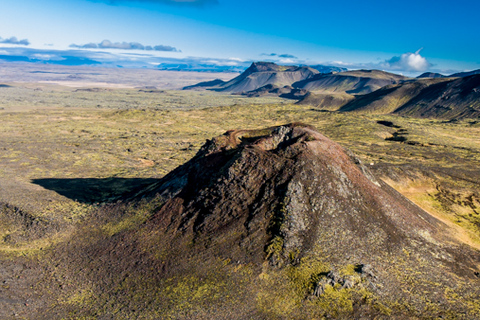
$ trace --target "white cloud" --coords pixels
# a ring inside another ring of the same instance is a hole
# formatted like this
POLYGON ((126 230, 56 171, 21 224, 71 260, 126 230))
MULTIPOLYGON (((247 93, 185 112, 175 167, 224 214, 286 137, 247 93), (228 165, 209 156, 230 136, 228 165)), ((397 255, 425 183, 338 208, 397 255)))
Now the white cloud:
POLYGON ((228 60, 230 60, 240 62, 245 62, 245 60, 240 58, 232 57, 228 58, 228 60))
POLYGON ((66 59, 62 57, 55 54, 47 54, 37 53, 31 55, 31 58, 40 60, 51 61, 59 61, 64 60, 66 59))
POLYGON ((421 72, 425 71, 433 65, 428 62, 426 58, 420 55, 420 49, 414 53, 405 53, 400 56, 396 56, 388 60, 381 64, 383 68, 391 70, 413 72, 421 72))
POLYGON ((145 46, 137 42, 112 42, 109 40, 104 40, 99 43, 88 43, 83 45, 71 44, 70 46, 71 48, 88 49, 110 49, 131 50, 163 51, 170 52, 182 52, 174 47, 165 45, 145 46))
POLYGON ((296 60, 288 58, 284 59, 281 59, 277 62, 284 64, 292 64, 296 63, 296 60))
POLYGON ((15 37, 11 37, 7 39, 2 39, 0 36, 0 43, 9 44, 18 45, 22 45, 26 46, 30 45, 30 42, 26 39, 19 40, 15 37))

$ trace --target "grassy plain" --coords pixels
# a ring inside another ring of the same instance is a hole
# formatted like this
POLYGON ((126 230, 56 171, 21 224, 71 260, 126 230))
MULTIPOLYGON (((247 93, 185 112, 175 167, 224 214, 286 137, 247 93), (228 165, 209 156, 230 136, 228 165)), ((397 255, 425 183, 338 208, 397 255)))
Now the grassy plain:
MULTIPOLYGON (((318 110, 307 105, 293 105, 291 101, 277 98, 246 98, 209 92, 194 92, 107 88, 84 90, 56 85, 11 83, 0 88, 0 203, 3 215, 0 220, 0 251, 3 261, 11 259, 51 259, 48 248, 63 242, 75 244, 74 237, 84 237, 83 242, 95 241, 96 231, 106 243, 126 229, 135 229, 145 221, 147 213, 127 208, 124 215, 98 221, 98 230, 83 230, 84 223, 101 203, 113 203, 126 192, 149 185, 192 157, 206 140, 232 129, 254 129, 294 122, 309 123, 330 138, 351 150, 386 181, 417 204, 449 225, 453 235, 467 244, 478 248, 480 244, 480 123, 468 120, 456 122, 390 116, 349 114, 318 110), (406 137, 405 141, 385 140, 396 134, 406 137), (394 126, 380 125, 379 120, 392 122, 394 126)), ((47 289, 53 296, 60 297, 55 306, 71 310, 69 318, 78 318, 97 310, 123 318, 136 317, 157 318, 162 314, 153 306, 145 306, 143 316, 138 309, 141 300, 152 295, 165 295, 151 298, 164 308, 164 318, 187 318, 193 314, 199 319, 208 318, 209 308, 223 308, 225 317, 232 317, 227 305, 255 292, 260 292, 256 300, 257 308, 270 318, 281 318, 299 312, 296 290, 307 290, 309 273, 305 276, 295 269, 283 271, 292 282, 291 286, 280 281, 279 275, 268 270, 261 273, 262 282, 248 277, 254 272, 251 266, 236 266, 224 261, 216 261, 209 267, 199 262, 197 271, 184 270, 183 275, 174 279, 153 280, 136 278, 134 274, 123 274, 116 291, 96 297, 92 283, 78 283, 68 265, 51 261, 52 265, 43 271, 63 285, 47 289), (132 301, 121 301, 122 293, 132 288, 139 296, 130 297, 132 301), (282 286, 282 297, 272 293, 270 286, 282 286), (293 305, 273 303, 280 298, 293 305), (118 298, 117 305, 108 298, 113 296, 118 298)), ((29 306, 21 294, 27 295, 30 282, 3 287, 14 302, 6 305, 20 314, 28 316, 31 308, 46 308, 41 299, 29 306)), ((348 312, 352 308, 350 299, 332 292, 331 296, 324 296, 348 312)), ((86 277, 103 263, 98 261, 81 270, 86 277)), ((325 271, 321 262, 314 262, 311 268, 325 271)), ((3 275, 13 278, 20 275, 13 269, 3 275)), ((390 312, 388 308, 377 304, 384 314, 390 312)), ((361 292, 348 291, 348 295, 361 295, 361 292)))

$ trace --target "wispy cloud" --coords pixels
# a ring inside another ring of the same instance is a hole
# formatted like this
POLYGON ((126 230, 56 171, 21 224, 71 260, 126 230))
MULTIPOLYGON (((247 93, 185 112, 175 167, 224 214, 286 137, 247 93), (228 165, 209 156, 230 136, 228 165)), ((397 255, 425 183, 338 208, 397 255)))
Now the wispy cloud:
POLYGON ((150 68, 157 68, 165 70, 200 71, 208 71, 212 72, 227 71, 244 71, 252 61, 246 61, 236 58, 223 59, 194 57, 177 58, 159 57, 150 53, 147 51, 141 54, 133 52, 125 52, 115 53, 97 50, 78 50, 74 49, 68 50, 38 49, 19 47, 4 47, 0 52, 0 62, 22 62, 45 63, 64 65, 94 65, 107 67, 150 68))
POLYGON ((385 61, 382 65, 386 69, 398 71, 417 72, 421 72, 425 71, 431 67, 432 67, 432 64, 428 62, 426 58, 420 55, 421 48, 414 53, 405 53, 400 56, 395 56, 390 59, 385 61))
POLYGON ((264 53, 260 54, 263 56, 276 57, 286 59, 299 59, 295 56, 290 54, 283 54, 271 53, 269 54, 264 53))
POLYGON ((15 37, 11 37, 6 39, 2 39, 0 36, 0 43, 7 44, 22 45, 26 46, 30 45, 30 42, 26 39, 19 40, 15 37))
POLYGON ((161 51, 172 52, 182 52, 174 47, 165 45, 161 45, 151 46, 149 45, 145 46, 140 43, 136 42, 112 42, 109 40, 104 40, 99 43, 89 43, 81 45, 72 44, 68 47, 82 49, 109 49, 132 50, 161 51))
POLYGON ((11 48, 4 48, 0 53, 0 61, 5 62, 22 62, 45 63, 50 63, 62 65, 98 65, 102 63, 95 59, 100 57, 100 53, 94 54, 86 51, 76 50, 45 50, 28 48, 18 47, 13 47, 11 48), (91 53, 87 55, 83 53, 91 53))
POLYGON ((145 3, 162 4, 181 6, 203 7, 212 5, 216 5, 219 3, 218 0, 89 0, 95 2, 101 2, 106 3, 112 5, 120 5, 124 3, 135 2, 145 3))

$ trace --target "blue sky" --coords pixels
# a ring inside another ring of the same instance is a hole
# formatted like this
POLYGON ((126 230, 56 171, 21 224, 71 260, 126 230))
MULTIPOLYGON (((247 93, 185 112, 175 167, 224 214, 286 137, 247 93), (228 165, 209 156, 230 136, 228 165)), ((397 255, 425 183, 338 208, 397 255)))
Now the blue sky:
POLYGON ((103 65, 148 66, 154 67, 160 63, 193 63, 244 66, 252 61, 265 60, 296 64, 326 64, 358 68, 373 68, 407 74, 418 74, 424 71, 434 71, 446 73, 480 68, 480 24, 478 20, 480 0, 437 1, 423 0, 386 1, 368 0, 361 1, 347 0, 326 1, 300 0, 294 1, 210 0, 3 0, 0 6, 0 59, 14 61, 26 56, 28 61, 63 61, 67 64, 77 61, 94 61, 103 65))

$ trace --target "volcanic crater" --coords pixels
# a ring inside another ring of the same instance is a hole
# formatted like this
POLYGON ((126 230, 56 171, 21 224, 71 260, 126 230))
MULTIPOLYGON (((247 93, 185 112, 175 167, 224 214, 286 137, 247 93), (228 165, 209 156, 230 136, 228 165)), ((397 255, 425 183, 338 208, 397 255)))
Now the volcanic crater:
POLYGON ((479 258, 478 252, 472 251, 449 235, 447 226, 418 207, 372 174, 368 168, 349 151, 324 136, 309 125, 294 123, 260 130, 233 130, 206 142, 193 159, 179 167, 153 186, 137 194, 136 198, 148 198, 155 195, 165 199, 165 205, 151 217, 151 226, 160 230, 176 241, 200 244, 206 248, 236 261, 261 263, 267 259, 272 266, 280 267, 300 261, 303 256, 313 254, 323 256, 330 264, 341 265, 351 263, 376 265, 379 270, 387 268, 386 256, 403 256, 405 251, 410 251, 431 262, 432 269, 438 264, 449 268, 450 272, 474 278, 479 258))

